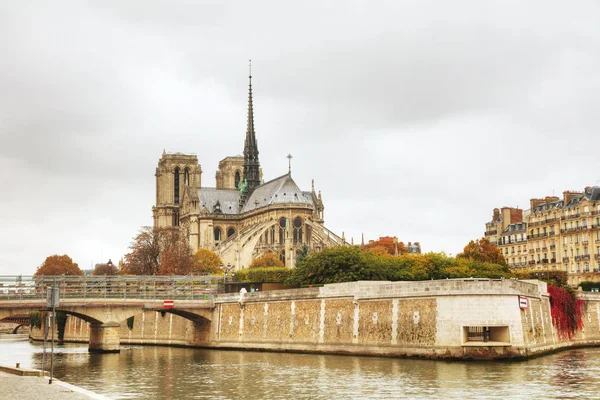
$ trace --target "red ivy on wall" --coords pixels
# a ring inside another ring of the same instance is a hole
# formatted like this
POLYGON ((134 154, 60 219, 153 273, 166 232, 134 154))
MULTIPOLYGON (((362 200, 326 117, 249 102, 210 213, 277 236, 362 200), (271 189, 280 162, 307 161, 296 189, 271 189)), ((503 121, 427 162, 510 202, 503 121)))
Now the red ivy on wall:
POLYGON ((560 339, 572 339, 573 335, 577 329, 583 328, 582 312, 583 300, 577 298, 574 293, 564 288, 550 285, 548 285, 548 292, 550 296, 551 313, 554 326, 560 339))

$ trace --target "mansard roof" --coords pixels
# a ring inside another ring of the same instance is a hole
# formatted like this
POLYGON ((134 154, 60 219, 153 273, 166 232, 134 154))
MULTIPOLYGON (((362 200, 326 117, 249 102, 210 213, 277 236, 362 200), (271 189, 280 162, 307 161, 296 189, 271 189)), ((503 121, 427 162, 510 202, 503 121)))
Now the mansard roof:
POLYGON ((248 212, 253 210, 259 208, 275 204, 301 204, 313 206, 312 195, 310 192, 302 192, 294 181, 289 173, 258 186, 253 192, 243 208, 242 213, 248 212))

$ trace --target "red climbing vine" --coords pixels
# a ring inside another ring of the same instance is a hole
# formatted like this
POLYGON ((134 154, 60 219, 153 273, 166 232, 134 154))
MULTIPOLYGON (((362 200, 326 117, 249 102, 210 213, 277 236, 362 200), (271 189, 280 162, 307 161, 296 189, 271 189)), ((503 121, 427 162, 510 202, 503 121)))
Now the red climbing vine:
POLYGON ((572 339, 573 335, 577 329, 583 328, 582 312, 583 300, 577 298, 574 292, 562 287, 548 285, 548 292, 550 296, 551 312, 553 323, 557 331, 559 338, 564 339, 572 339))

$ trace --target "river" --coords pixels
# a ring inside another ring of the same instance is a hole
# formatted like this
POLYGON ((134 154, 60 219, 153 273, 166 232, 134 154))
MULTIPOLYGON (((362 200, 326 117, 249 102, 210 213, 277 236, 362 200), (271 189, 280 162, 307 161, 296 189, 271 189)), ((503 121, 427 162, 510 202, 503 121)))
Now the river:
MULTIPOLYGON (((141 346, 121 346, 121 354, 89 354, 86 344, 57 345, 55 352, 55 377, 115 399, 386 399, 506 399, 565 398, 600 399, 600 348, 570 350, 521 362, 467 362, 326 355, 232 351, 141 346)), ((43 345, 38 342, 30 342, 26 335, 0 335, 0 365, 13 365, 19 361, 23 367, 41 368, 43 345)))

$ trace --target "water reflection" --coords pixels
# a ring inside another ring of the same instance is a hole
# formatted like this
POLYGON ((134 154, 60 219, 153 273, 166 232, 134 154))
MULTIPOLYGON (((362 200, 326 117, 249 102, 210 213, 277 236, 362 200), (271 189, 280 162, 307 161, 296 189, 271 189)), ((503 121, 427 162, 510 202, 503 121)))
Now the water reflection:
MULTIPOLYGON (((585 349, 569 351, 518 363, 494 362, 453 362, 407 359, 205 350, 161 347, 124 346, 120 354, 89 354, 85 344, 57 345, 55 356, 55 377, 117 399, 144 399, 148 398, 181 399, 228 399, 251 398, 278 399, 379 399, 402 398, 427 399, 461 399, 596 398, 600 390, 600 382, 594 378, 600 373, 600 349, 585 349)), ((30 343, 26 337, 0 337, 0 364, 13 364, 20 361, 24 367, 40 368, 42 357, 41 343, 30 343)))

